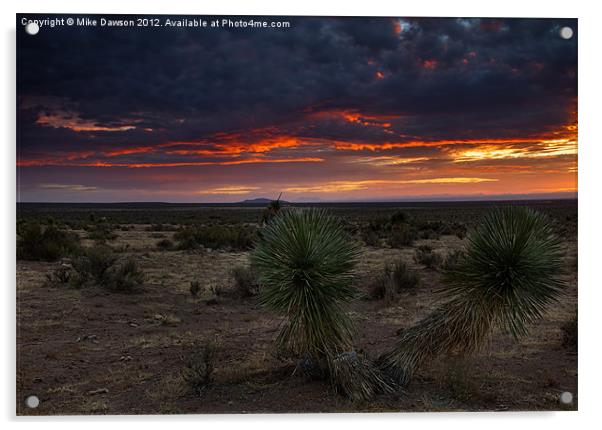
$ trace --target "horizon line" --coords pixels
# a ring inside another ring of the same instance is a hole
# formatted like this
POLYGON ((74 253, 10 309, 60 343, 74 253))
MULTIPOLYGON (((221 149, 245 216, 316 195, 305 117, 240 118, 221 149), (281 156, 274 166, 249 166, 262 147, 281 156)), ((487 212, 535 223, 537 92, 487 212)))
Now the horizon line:
MULTIPOLYGON (((282 198, 283 203, 298 204, 383 204, 408 203, 453 203, 490 202, 495 201, 499 202, 520 201, 565 200, 578 200, 578 193, 575 192, 565 196, 557 195, 553 195, 547 196, 543 195, 537 196, 520 195, 510 196, 484 196, 481 198, 436 198, 432 199, 424 198, 396 200, 341 200, 337 201, 333 200, 329 201, 325 200, 321 201, 290 201, 282 198)), ((231 202, 190 202, 182 201, 178 202, 160 201, 121 201, 99 202, 37 201, 27 201, 15 202, 18 204, 85 204, 89 205, 136 204, 153 204, 176 205, 180 204, 191 205, 238 205, 242 204, 246 205, 261 204, 265 203, 260 201, 254 202, 254 200, 267 200, 272 201, 276 199, 262 198, 254 198, 231 202)))

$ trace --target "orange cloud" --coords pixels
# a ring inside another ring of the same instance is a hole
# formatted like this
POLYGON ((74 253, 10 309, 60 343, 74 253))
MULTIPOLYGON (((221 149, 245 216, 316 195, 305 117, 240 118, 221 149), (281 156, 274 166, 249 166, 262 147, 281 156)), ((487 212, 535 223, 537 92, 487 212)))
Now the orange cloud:
POLYGON ((36 121, 36 124, 55 128, 67 128, 77 132, 119 132, 131 130, 136 128, 136 126, 132 124, 127 124, 112 126, 102 126, 91 120, 87 120, 80 118, 78 113, 70 112, 59 111, 52 113, 40 113, 36 121))
POLYGON ((226 186, 222 187, 218 187, 205 190, 198 191, 197 194, 206 195, 239 195, 248 194, 251 192, 259 189, 259 187, 241 186, 226 186))
POLYGON ((307 162, 311 163, 324 161, 324 159, 315 157, 285 158, 278 159, 270 158, 256 158, 239 159, 225 161, 179 162, 163 163, 159 162, 155 163, 111 163, 102 161, 84 162, 70 162, 66 163, 59 159, 47 160, 49 159, 18 161, 17 166, 21 167, 44 166, 58 166, 81 167, 114 167, 137 168, 168 167, 189 167, 200 166, 223 165, 237 165, 261 163, 298 163, 307 162))
POLYGON ((437 177, 433 178, 416 179, 398 180, 383 180, 379 179, 350 181, 334 181, 310 185, 286 187, 282 191, 293 193, 335 193, 349 191, 365 190, 374 187, 378 187, 390 185, 429 184, 464 184, 488 182, 497 182, 499 179, 472 177, 437 177))

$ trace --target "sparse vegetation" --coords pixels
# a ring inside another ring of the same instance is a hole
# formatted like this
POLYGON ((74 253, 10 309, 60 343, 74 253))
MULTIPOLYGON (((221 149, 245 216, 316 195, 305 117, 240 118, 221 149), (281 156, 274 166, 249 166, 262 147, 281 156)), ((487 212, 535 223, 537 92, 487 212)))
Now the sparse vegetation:
POLYGON ((246 250, 251 248, 256 237, 255 228, 247 225, 237 225, 229 226, 228 225, 200 225, 188 227, 179 230, 174 234, 174 239, 177 243, 177 248, 183 250, 190 250, 204 248, 234 250, 246 250))
MULTIPOLYGON (((373 301, 339 302, 339 308, 353 324, 357 336, 329 358, 316 355, 275 354, 274 340, 287 321, 285 313, 258 311, 255 299, 237 300, 249 291, 256 292, 247 253, 226 245, 213 252, 181 252, 170 231, 213 225, 256 228, 264 207, 201 207, 157 205, 141 211, 139 206, 70 206, 18 205, 19 227, 32 222, 86 237, 85 226, 102 221, 118 228, 119 237, 101 248, 109 254, 96 265, 102 274, 103 261, 112 261, 104 272, 105 285, 97 282, 88 270, 81 285, 80 274, 73 268, 88 251, 89 241, 83 240, 84 248, 51 262, 17 261, 17 324, 21 358, 18 362, 17 392, 21 399, 35 391, 44 395, 43 408, 50 413, 82 413, 92 399, 107 405, 99 413, 204 413, 208 412, 361 411, 426 410, 559 409, 558 390, 577 393, 576 319, 568 312, 576 307, 576 236, 562 237, 562 260, 569 286, 563 303, 545 308, 549 323, 532 326, 533 341, 512 343, 497 331, 503 327, 495 317, 471 334, 486 340, 486 355, 467 356, 469 341, 456 343, 464 331, 456 327, 474 325, 475 307, 469 303, 454 309, 447 294, 447 273, 462 270, 470 239, 456 240, 454 227, 464 225, 477 229, 491 205, 476 203, 415 204, 331 205, 327 211, 333 218, 341 217, 343 235, 357 244, 373 241, 373 246, 361 247, 353 285, 370 295, 385 297, 371 288, 386 278, 393 306, 373 301), (389 240, 394 225, 406 225, 416 234, 441 238, 415 242, 415 246, 426 243, 444 259, 437 271, 424 270, 413 262, 414 248, 390 249, 389 240), (145 270, 144 296, 107 293, 110 275, 129 258, 135 258, 145 270), (400 349, 397 340, 403 340, 409 356, 418 338, 430 352, 404 373, 395 362, 383 359, 373 362, 374 354, 400 349), (216 369, 205 377, 201 345, 194 351, 190 345, 200 338, 212 339, 215 333, 230 339, 213 362, 216 369), (406 263, 405 268, 421 283, 397 287, 394 274, 396 262, 406 263), (159 252, 157 233, 172 241, 174 252, 159 252), (86 383, 68 378, 71 364, 87 374, 86 383), (406 392, 398 391, 400 383, 419 372, 406 392), (131 396, 121 396, 123 383, 131 387, 131 396), (399 222, 392 222, 396 211, 406 214, 399 222), (99 362, 110 364, 118 373, 108 372, 99 362), (532 387, 541 387, 543 395, 532 396, 532 387), (457 341, 448 349, 437 340, 457 341), (355 404, 340 398, 335 393, 360 402, 355 404), (41 338, 53 340, 37 348, 41 338), (91 210, 96 214, 93 221, 88 220, 91 210), (242 279, 240 290, 235 278, 242 279)), ((576 205, 565 200, 540 203, 528 202, 575 231, 576 217, 576 205)), ((287 204, 269 225, 294 208, 295 204, 287 204)), ((577 409, 577 401, 561 408, 577 409)), ((481 307, 477 310, 492 315, 494 311, 481 307)))

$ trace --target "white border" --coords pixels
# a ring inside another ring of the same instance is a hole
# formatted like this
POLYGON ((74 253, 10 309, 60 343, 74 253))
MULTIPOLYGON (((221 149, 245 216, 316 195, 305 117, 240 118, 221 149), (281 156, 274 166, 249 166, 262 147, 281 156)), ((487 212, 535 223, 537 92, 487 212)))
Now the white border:
POLYGON ((602 420, 599 404, 601 384, 600 326, 601 276, 596 270, 600 262, 600 252, 602 224, 598 221, 600 217, 601 151, 602 140, 599 104, 602 99, 600 88, 600 18, 592 1, 562 1, 528 2, 524 0, 506 0, 496 3, 479 0, 432 1, 424 0, 412 2, 371 0, 367 2, 307 0, 292 3, 262 0, 220 0, 196 2, 189 0, 167 0, 162 2, 107 0, 101 2, 23 0, 1 3, 3 65, 0 69, 3 99, 0 104, 2 123, 2 202, 4 206, 0 214, 0 220, 3 230, 0 262, 4 281, 2 285, 4 313, 1 326, 4 330, 0 369, 4 372, 0 401, 1 417, 12 426, 19 422, 27 428, 42 424, 51 428, 80 428, 83 420, 87 427, 105 429, 107 425, 128 428, 135 422, 143 422, 149 429, 163 429, 169 421, 178 425, 197 429, 201 426, 259 429, 306 429, 319 423, 349 429, 363 429, 373 423, 382 428, 417 427, 421 428, 480 429, 506 429, 511 426, 543 426, 547 429, 567 429, 572 426, 587 427, 598 426, 602 420), (15 17, 16 12, 82 13, 217 14, 375 16, 466 16, 511 17, 579 17, 579 256, 580 260, 579 283, 579 412, 545 413, 472 413, 301 415, 97 417, 66 417, 37 419, 15 418, 15 369, 15 255, 14 250, 15 208, 15 17))

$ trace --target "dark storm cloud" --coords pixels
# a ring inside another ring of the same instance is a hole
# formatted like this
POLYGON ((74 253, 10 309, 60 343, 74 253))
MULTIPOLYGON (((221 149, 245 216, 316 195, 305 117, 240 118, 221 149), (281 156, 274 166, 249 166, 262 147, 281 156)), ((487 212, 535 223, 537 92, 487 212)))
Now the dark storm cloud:
POLYGON ((528 105, 538 111, 560 102, 559 110, 566 106, 567 98, 575 97, 576 75, 576 42, 558 38, 558 29, 566 22, 551 20, 483 20, 415 19, 399 34, 395 33, 393 19, 291 18, 292 30, 233 30, 79 29, 72 27, 58 27, 32 38, 19 31, 18 84, 20 95, 51 96, 68 101, 76 106, 82 118, 108 125, 128 119, 141 121, 138 127, 167 128, 171 139, 197 138, 209 133, 285 122, 304 109, 333 107, 406 115, 488 111, 508 113, 528 105), (174 127, 173 120, 187 118, 188 125, 174 127), (424 61, 436 61, 433 71, 424 68, 424 61), (385 74, 384 80, 374 79, 378 70, 385 74))

